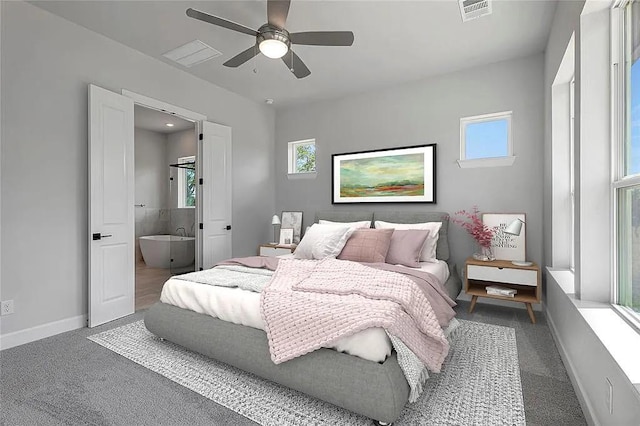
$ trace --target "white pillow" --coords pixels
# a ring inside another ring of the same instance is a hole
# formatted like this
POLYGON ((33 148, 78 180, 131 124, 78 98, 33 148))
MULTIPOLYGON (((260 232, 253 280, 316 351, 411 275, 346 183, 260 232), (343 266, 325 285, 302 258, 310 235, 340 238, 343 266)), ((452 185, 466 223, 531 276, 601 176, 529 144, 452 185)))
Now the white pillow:
POLYGON ((335 258, 340 254, 350 236, 356 229, 348 226, 341 226, 321 224, 313 224, 307 231, 294 252, 294 257, 300 259, 314 259, 335 258))
POLYGON ((429 230, 429 234, 423 246, 422 252, 420 257, 420 261, 427 262, 433 262, 437 260, 436 257, 437 242, 439 237, 439 231, 442 226, 442 222, 432 222, 422 223, 402 224, 379 221, 375 221, 375 228, 378 229, 392 228, 400 230, 416 229, 429 230))
POLYGON ((345 222, 336 222, 325 220, 319 220, 319 224, 330 225, 334 225, 347 226, 358 229, 369 228, 371 227, 371 221, 367 221, 345 222))

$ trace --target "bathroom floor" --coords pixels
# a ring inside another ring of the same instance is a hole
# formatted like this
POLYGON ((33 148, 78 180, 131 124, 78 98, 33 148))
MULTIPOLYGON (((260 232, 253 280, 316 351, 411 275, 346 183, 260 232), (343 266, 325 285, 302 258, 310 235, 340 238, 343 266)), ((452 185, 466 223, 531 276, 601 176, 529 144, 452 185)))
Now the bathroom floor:
POLYGON ((148 308, 160 299, 161 289, 166 280, 172 275, 170 269, 155 268, 147 267, 143 260, 136 261, 135 311, 148 308))

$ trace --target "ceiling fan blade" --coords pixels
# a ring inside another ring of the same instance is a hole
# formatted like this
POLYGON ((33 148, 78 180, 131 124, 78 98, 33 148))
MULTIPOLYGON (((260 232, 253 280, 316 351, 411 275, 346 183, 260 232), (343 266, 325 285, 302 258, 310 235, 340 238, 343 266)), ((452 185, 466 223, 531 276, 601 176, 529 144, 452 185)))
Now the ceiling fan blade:
POLYGON ((215 25, 239 32, 249 35, 253 36, 257 36, 257 31, 236 23, 193 9, 191 8, 186 10, 186 15, 192 18, 196 19, 215 25))
POLYGON ((234 68, 240 66, 254 57, 259 53, 258 45, 255 45, 238 54, 224 63, 222 64, 225 66, 234 68))
POLYGON ((307 67, 301 59, 290 49, 282 58, 282 60, 298 79, 304 78, 311 74, 310 70, 307 67))
POLYGON ((290 4, 290 0, 267 0, 267 9, 268 23, 277 27, 281 29, 285 29, 286 20, 288 15, 290 4))
POLYGON ((294 44, 305 45, 334 46, 352 46, 354 39, 354 34, 350 31, 319 31, 315 32, 306 32, 290 33, 290 42, 294 44))

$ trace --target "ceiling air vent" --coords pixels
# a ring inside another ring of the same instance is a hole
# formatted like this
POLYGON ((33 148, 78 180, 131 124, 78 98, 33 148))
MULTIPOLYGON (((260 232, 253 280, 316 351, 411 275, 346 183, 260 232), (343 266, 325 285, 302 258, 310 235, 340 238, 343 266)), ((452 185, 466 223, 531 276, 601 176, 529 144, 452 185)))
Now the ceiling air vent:
POLYGON ((492 13, 491 0, 458 0, 463 22, 469 21, 492 13))
POLYGON ((166 53, 163 56, 186 67, 190 67, 219 56, 223 54, 199 40, 195 40, 166 53))

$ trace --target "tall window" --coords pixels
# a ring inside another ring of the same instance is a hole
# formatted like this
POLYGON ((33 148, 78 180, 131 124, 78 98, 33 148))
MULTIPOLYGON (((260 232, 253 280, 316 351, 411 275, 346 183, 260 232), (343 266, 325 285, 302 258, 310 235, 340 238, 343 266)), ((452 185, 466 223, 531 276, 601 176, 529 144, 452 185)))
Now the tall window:
POLYGON ((569 127, 570 137, 569 166, 570 174, 570 200, 571 204, 570 219, 570 257, 569 264, 570 270, 574 271, 575 267, 575 195, 575 166, 574 164, 575 144, 575 80, 573 77, 569 84, 569 115, 570 129, 569 127))
POLYGON ((182 157, 178 158, 178 164, 184 164, 185 166, 178 168, 178 207, 182 208, 189 207, 195 207, 196 193, 196 181, 195 160, 195 156, 191 156, 187 157, 182 157))
POLYGON ((627 308, 636 315, 640 314, 640 60, 640 2, 633 2, 627 5, 624 12, 624 34, 621 38, 623 57, 619 64, 618 78, 623 81, 618 92, 619 100, 617 114, 622 117, 622 123, 618 131, 617 142, 617 154, 614 158, 615 178, 613 183, 614 197, 614 207, 617 219, 617 303, 627 308))
POLYGON ((316 171, 316 152, 315 139, 289 142, 288 147, 288 173, 293 174, 310 173, 316 171))

